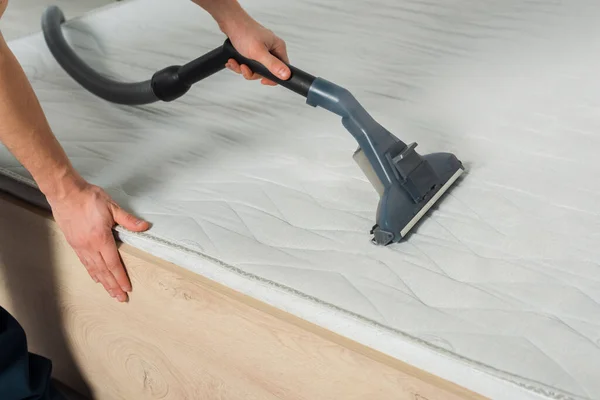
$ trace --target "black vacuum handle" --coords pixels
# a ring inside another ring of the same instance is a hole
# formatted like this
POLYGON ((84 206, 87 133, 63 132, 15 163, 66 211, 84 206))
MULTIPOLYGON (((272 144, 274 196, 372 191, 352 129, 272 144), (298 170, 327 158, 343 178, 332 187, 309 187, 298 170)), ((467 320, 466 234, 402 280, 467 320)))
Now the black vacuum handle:
POLYGON ((274 75, 262 64, 256 61, 247 58, 240 54, 234 47, 229 39, 227 39, 222 47, 224 55, 228 58, 226 61, 232 58, 240 64, 245 64, 254 72, 296 93, 306 97, 312 84, 315 79, 315 77, 295 67, 285 63, 290 68, 291 76, 287 80, 283 80, 274 75))
POLYGON ((258 62, 242 56, 234 47, 228 38, 223 45, 182 66, 171 66, 159 71, 153 75, 151 82, 152 90, 157 98, 163 101, 172 101, 182 96, 196 83, 224 69, 229 59, 234 59, 240 64, 246 65, 254 72, 302 96, 307 97, 310 88, 316 78, 308 73, 286 63, 291 72, 291 76, 286 80, 282 80, 271 73, 265 66, 258 62))

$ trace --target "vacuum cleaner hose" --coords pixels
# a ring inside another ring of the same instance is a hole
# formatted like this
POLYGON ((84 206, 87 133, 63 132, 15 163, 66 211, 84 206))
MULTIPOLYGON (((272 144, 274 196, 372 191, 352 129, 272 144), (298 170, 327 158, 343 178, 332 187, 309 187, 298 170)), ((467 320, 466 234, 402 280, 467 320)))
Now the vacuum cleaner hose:
POLYGON ((105 77, 86 64, 71 48, 64 37, 61 26, 65 19, 63 12, 57 6, 50 6, 45 11, 42 17, 42 30, 48 47, 56 60, 69 75, 83 87, 95 95, 110 102, 126 105, 142 105, 160 101, 153 91, 151 79, 141 82, 127 83, 119 82, 105 77))
POLYGON ((110 102, 126 105, 140 105, 152 103, 159 101, 172 101, 184 95, 190 89, 192 85, 224 69, 228 58, 236 59, 238 63, 247 65, 255 72, 306 98, 316 77, 290 65, 291 75, 288 80, 282 80, 275 76, 263 65, 258 62, 242 56, 234 47, 229 39, 222 45, 184 65, 173 65, 162 69, 153 74, 151 79, 142 82, 130 83, 119 82, 102 75, 84 62, 73 50, 64 37, 61 26, 66 21, 63 12, 56 6, 50 6, 44 12, 42 18, 42 29, 47 46, 60 66, 77 82, 87 90, 99 97, 110 102))

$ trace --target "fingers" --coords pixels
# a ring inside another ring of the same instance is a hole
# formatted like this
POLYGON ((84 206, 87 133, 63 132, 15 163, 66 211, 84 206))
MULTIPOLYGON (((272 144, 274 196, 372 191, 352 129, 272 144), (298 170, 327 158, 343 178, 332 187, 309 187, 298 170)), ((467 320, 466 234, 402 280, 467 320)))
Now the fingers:
POLYGON ((122 289, 113 273, 109 268, 101 253, 97 253, 94 255, 94 259, 97 266, 99 280, 102 285, 107 292, 114 298, 121 302, 127 301, 128 297, 126 292, 122 289))
POLYGON ((264 78, 260 80, 263 85, 273 86, 277 86, 277 83, 274 82, 268 79, 264 78))
POLYGON ((256 60, 262 64, 274 75, 283 80, 289 79, 291 72, 287 65, 281 60, 277 57, 282 57, 282 59, 287 60, 287 56, 285 52, 285 44, 279 43, 277 40, 276 47, 271 49, 276 55, 271 54, 266 47, 262 48, 256 58, 256 60))
MULTIPOLYGON (((287 80, 291 75, 291 71, 285 63, 289 63, 289 59, 285 42, 279 38, 276 38, 274 44, 271 46, 270 51, 265 47, 261 47, 258 51, 258 56, 254 56, 253 58, 262 64, 274 75, 283 80, 287 80)), ((229 59, 226 65, 227 68, 238 74, 241 74, 246 80, 254 80, 261 79, 262 85, 276 86, 276 83, 255 73, 246 65, 240 65, 235 59, 229 59)))
MULTIPOLYGON (((111 291, 109 292, 120 301, 126 301, 127 297, 126 293, 132 290, 131 284, 121 260, 116 245, 116 243, 111 230, 104 239, 100 249, 100 253, 103 263, 104 275, 111 291)), ((115 203, 111 201, 110 208, 115 222, 128 230, 138 232, 147 230, 149 227, 149 223, 134 216, 128 213, 115 203)))
POLYGON ((96 269, 94 264, 90 257, 88 257, 80 251, 76 251, 76 253, 80 261, 84 266, 88 272, 88 273, 92 279, 95 283, 99 283, 99 278, 98 278, 96 269))
POLYGON ((255 73, 253 73, 253 72, 249 67, 245 65, 241 65, 241 72, 245 79, 250 80, 256 80, 261 78, 262 77, 255 73))
POLYGON ((116 298, 120 302, 125 302, 127 299, 127 294, 122 290, 114 276, 108 268, 105 261, 100 253, 96 253, 94 257, 96 264, 99 265, 98 270, 99 270, 98 275, 100 282, 103 286, 106 291, 112 296, 110 297, 116 298))
POLYGON ((257 74, 252 72, 248 66, 244 65, 239 65, 236 60, 230 59, 226 65, 227 68, 238 74, 242 74, 246 80, 252 80, 261 79, 261 83, 264 85, 273 86, 277 86, 277 83, 274 82, 257 74))
POLYGON ((253 72, 248 66, 243 64, 241 66, 235 59, 229 59, 226 65, 227 68, 238 74, 241 74, 245 79, 250 80, 264 79, 258 74, 253 72))
POLYGON ((130 281, 127 275, 118 252, 114 238, 111 235, 111 239, 107 242, 101 250, 100 254, 108 271, 113 277, 121 291, 126 292, 130 292, 132 289, 130 281))
POLYGON ((127 301, 128 297, 127 293, 132 290, 130 281, 126 273, 118 252, 112 228, 118 224, 131 231, 139 232, 149 229, 150 224, 124 211, 100 188, 89 185, 68 198, 54 204, 52 208, 55 218, 67 240, 94 281, 101 284, 111 296, 121 302, 127 301))
POLYGON ((97 236, 86 248, 79 248, 76 252, 80 260, 85 267, 89 274, 96 283, 101 283, 105 290, 114 298, 121 302, 125 302, 128 298, 127 293, 132 290, 131 284, 122 263, 117 249, 115 240, 112 234, 112 229, 97 236))
POLYGON ((227 68, 238 74, 240 74, 242 73, 241 68, 239 64, 236 60, 232 59, 229 59, 226 65, 227 68))
POLYGON ((101 283, 104 288, 111 296, 121 302, 127 301, 127 296, 125 288, 131 290, 131 286, 119 259, 119 263, 115 264, 109 252, 107 252, 107 258, 113 262, 108 264, 101 253, 92 253, 81 251, 77 253, 81 261, 88 271, 93 280, 97 283, 101 283), (121 272, 117 271, 120 265, 121 272), (118 276, 121 282, 118 282, 117 278, 118 276), (107 265, 113 265, 111 268, 107 265), (123 274, 125 278, 123 281, 123 274), (114 269, 116 273, 112 271, 114 269))
MULTIPOLYGON (((148 222, 140 219, 128 213, 119 206, 115 202, 110 203, 110 208, 113 215, 114 221, 118 224, 131 231, 138 232, 145 231, 150 227, 148 222)), ((111 242, 114 244, 114 237, 111 242)))
POLYGON ((285 42, 281 39, 277 38, 272 48, 271 49, 271 53, 287 64, 291 64, 290 63, 287 51, 287 46, 285 42))

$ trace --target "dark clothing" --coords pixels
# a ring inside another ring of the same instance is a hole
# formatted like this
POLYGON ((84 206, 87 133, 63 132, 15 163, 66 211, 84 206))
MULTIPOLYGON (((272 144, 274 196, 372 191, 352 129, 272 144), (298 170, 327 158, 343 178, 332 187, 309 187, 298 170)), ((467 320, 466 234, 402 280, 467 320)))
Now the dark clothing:
POLYGON ((28 352, 26 335, 22 327, 4 308, 0 307, 0 399, 5 400, 64 400, 51 383, 52 362, 43 357, 28 352))

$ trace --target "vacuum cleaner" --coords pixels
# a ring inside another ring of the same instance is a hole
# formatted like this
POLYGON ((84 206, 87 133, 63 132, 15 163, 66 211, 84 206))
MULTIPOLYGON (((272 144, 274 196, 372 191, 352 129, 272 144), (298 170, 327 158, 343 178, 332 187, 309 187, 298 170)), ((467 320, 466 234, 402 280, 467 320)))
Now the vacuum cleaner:
POLYGON ((370 232, 374 244, 384 246, 401 241, 427 212, 457 180, 464 171, 463 163, 452 153, 436 153, 421 155, 415 151, 416 143, 406 144, 396 137, 375 121, 348 90, 322 78, 310 74, 290 65, 291 77, 284 81, 271 74, 265 66, 241 55, 227 38, 221 46, 184 65, 173 65, 156 72, 149 80, 130 83, 119 82, 102 75, 85 63, 73 50, 64 38, 61 27, 66 20, 62 12, 57 6, 51 6, 45 10, 42 19, 42 29, 48 48, 60 66, 77 82, 91 93, 109 102, 125 105, 143 105, 161 101, 166 102, 174 101, 188 92, 192 85, 224 69, 228 59, 234 59, 240 64, 245 64, 253 71, 306 98, 307 105, 325 109, 341 117, 342 124, 357 141, 358 147, 353 157, 380 196, 376 214, 376 221, 370 232))

